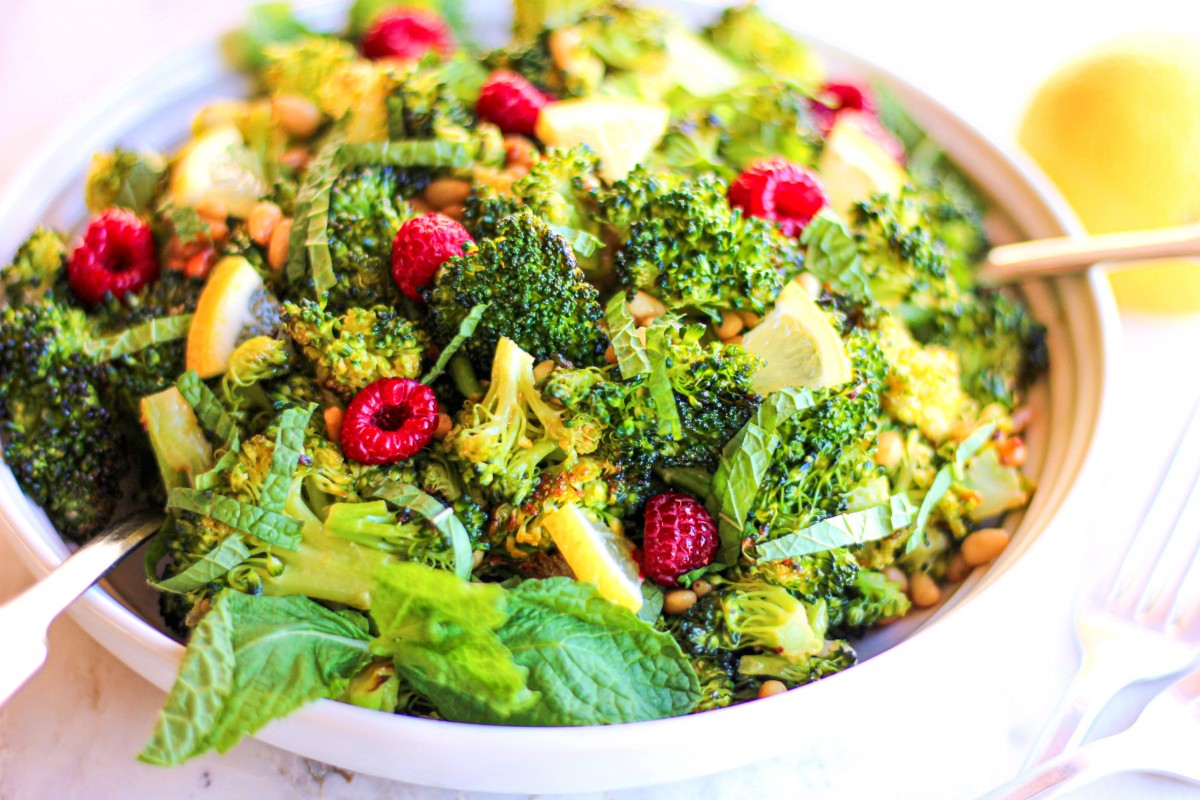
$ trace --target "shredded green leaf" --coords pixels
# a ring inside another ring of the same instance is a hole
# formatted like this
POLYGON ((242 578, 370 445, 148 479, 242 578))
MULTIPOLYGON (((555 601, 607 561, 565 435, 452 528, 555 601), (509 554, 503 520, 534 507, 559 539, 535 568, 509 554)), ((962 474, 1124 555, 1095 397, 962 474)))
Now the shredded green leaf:
POLYGON ((857 244, 851 231, 835 212, 826 209, 815 216, 805 228, 800 240, 807 248, 805 269, 837 292, 859 302, 871 299, 867 278, 863 271, 857 244))
POLYGON ((175 316, 152 319, 115 334, 98 338, 90 339, 85 343, 84 352, 98 361, 107 361, 137 352, 155 345, 186 338, 191 325, 192 314, 182 314, 175 316))
POLYGON ((179 377, 176 386, 185 400, 193 409, 201 426, 219 441, 228 442, 234 440, 238 432, 237 425, 216 395, 212 392, 195 371, 189 370, 179 377))
POLYGON ((469 534, 450 507, 444 505, 432 496, 409 484, 390 484, 375 492, 375 496, 402 507, 408 508, 422 516, 441 533, 451 545, 454 557, 455 573, 459 578, 466 580, 470 578, 473 567, 473 555, 469 534))
MULTIPOLYGON (((296 285, 302 284, 308 258, 323 258, 320 269, 331 271, 331 258, 329 254, 327 234, 328 213, 331 189, 342 169, 335 163, 340 140, 335 139, 328 142, 319 150, 310 163, 297 195, 295 216, 290 234, 288 254, 285 269, 289 284, 296 285), (319 228, 315 237, 311 233, 314 225, 319 228), (310 252, 310 247, 316 248, 316 253, 310 252)), ((314 259, 313 276, 316 281, 317 263, 314 259)), ((318 298, 324 297, 323 293, 318 293, 318 298)))
POLYGON ((638 335, 634 320, 628 308, 625 292, 618 292, 609 301, 605 310, 609 333, 622 377, 626 380, 630 380, 637 376, 649 374, 653 371, 646 349, 638 335))
POLYGON ((995 431, 996 423, 992 422, 981 426, 956 447, 954 463, 940 467, 922 501, 916 517, 912 533, 905 545, 905 554, 909 553, 928 543, 926 527, 933 510, 946 494, 955 480, 961 480, 963 467, 987 442, 995 431))
POLYGON ((682 424, 676 404, 675 394, 667 372, 667 360, 669 356, 666 345, 666 318, 660 317, 647 329, 646 340, 646 351, 650 368, 647 385, 656 410, 658 414, 658 433, 672 439, 679 439, 682 435, 682 424))
POLYGON ((888 502, 863 510, 831 517, 759 545, 757 551, 759 561, 772 561, 798 557, 828 550, 860 544, 884 538, 907 526, 913 520, 914 506, 905 494, 891 496, 888 502))
POLYGON ((268 544, 292 551, 299 550, 303 525, 300 521, 275 512, 207 491, 185 488, 174 488, 168 496, 168 509, 178 509, 208 516, 237 530, 255 537, 268 544))
POLYGON ((474 306, 460 324, 457 333, 448 345, 443 349, 434 365, 421 380, 422 384, 429 385, 441 376, 450 360, 458 351, 472 336, 489 305, 488 303, 482 303, 474 306))
POLYGON ((277 435, 270 468, 265 478, 259 499, 260 506, 266 510, 276 512, 283 511, 298 463, 302 455, 305 432, 308 422, 315 408, 315 404, 311 404, 304 408, 289 408, 280 415, 277 435))
POLYGON ((152 580, 151 582, 158 590, 175 593, 184 593, 192 591, 212 583, 249 558, 251 553, 244 543, 240 535, 235 533, 224 537, 215 548, 207 553, 199 560, 178 574, 163 580, 152 580))
POLYGON ((343 168, 361 166, 430 167, 434 168, 463 169, 471 165, 473 157, 470 150, 463 144, 438 140, 395 140, 386 142, 363 142, 344 144, 338 148, 334 163, 343 168))

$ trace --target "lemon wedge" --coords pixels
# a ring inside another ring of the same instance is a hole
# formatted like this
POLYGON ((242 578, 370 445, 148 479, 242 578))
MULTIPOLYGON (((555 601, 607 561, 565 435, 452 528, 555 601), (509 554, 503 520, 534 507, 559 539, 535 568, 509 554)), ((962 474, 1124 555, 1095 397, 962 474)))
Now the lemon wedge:
POLYGON ((540 111, 536 127, 536 135, 548 146, 568 148, 580 144, 587 144, 600 160, 600 175, 608 181, 621 180, 657 146, 666 131, 669 120, 669 109, 665 104, 627 98, 596 96, 552 103, 540 111))
POLYGON ((869 136, 852 115, 843 115, 837 122, 830 133, 817 165, 817 169, 832 207, 841 214, 847 215, 855 204, 866 200, 876 193, 896 195, 907 182, 907 172, 883 146, 869 136))
POLYGON ((744 335, 742 343, 745 349, 763 359, 766 365, 755 375, 754 390, 764 396, 786 387, 824 388, 841 385, 852 379, 852 368, 842 340, 828 317, 799 284, 793 281, 786 285, 777 300, 775 308, 754 328, 744 335))
POLYGON ((568 504, 548 515, 542 522, 578 580, 594 583, 605 598, 636 613, 643 603, 638 567, 631 554, 632 546, 622 535, 591 519, 576 505, 568 504))
POLYGON ((186 368, 197 372, 203 379, 222 374, 227 370, 231 356, 245 331, 259 321, 262 312, 258 307, 263 296, 264 287, 262 278, 246 259, 240 256, 227 256, 216 264, 198 300, 189 332, 186 349, 186 368))
POLYGON ((171 200, 178 205, 193 206, 206 202, 220 202, 233 217, 247 218, 260 197, 267 193, 267 188, 252 154, 245 145, 241 134, 233 123, 221 123, 192 139, 180 152, 171 177, 169 192, 171 200))

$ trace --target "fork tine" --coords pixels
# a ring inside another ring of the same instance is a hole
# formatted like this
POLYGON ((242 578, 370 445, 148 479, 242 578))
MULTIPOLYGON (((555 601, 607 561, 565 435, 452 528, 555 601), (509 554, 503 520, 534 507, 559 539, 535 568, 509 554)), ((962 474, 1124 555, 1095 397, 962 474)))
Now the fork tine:
POLYGON ((1191 413, 1185 429, 1171 458, 1160 478, 1157 490, 1147 505, 1137 529, 1119 563, 1116 575, 1104 597, 1104 605, 1113 608, 1126 606, 1128 600, 1136 598, 1140 601, 1142 592, 1134 593, 1135 584, 1141 579, 1143 592, 1147 585, 1144 581, 1162 560, 1161 556, 1175 530, 1187 499, 1200 476, 1195 474, 1197 457, 1200 452, 1200 401, 1191 413), (1185 479, 1187 488, 1182 504, 1179 498, 1181 484, 1185 479), (1169 516, 1173 508, 1179 509, 1172 520, 1169 516), (1194 473, 1189 481, 1184 474, 1189 471, 1194 473))
POLYGON ((1200 483, 1200 470, 1198 470, 1190 491, 1161 550, 1159 558, 1152 570, 1135 610, 1138 617, 1149 623, 1162 621, 1167 627, 1172 624, 1172 610, 1181 597, 1181 588, 1187 581, 1194 567, 1198 551, 1197 544, 1200 527, 1200 492, 1195 491, 1200 483))
POLYGON ((1200 542, 1198 542, 1193 552, 1192 557, 1176 591, 1174 601, 1167 613, 1165 622, 1168 630, 1174 634, 1180 632, 1195 615, 1200 608, 1200 542))

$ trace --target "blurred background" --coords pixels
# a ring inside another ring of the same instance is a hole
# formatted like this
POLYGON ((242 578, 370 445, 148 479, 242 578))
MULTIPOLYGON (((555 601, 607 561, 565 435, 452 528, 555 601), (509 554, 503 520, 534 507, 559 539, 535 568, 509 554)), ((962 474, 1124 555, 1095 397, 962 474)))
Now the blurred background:
MULTIPOLYGON (((347 775, 249 741, 225 758, 207 756, 174 771, 154 770, 131 761, 151 725, 162 695, 94 644, 68 619, 53 629, 50 663, 26 693, 0 712, 0 798, 126 797, 131 786, 180 798, 257 795, 261 800, 296 797, 460 797, 347 775)), ((1036 88, 1067 60, 1116 37, 1136 32, 1167 32, 1200 38, 1200 14, 1177 0, 1096 3, 1083 0, 1021 0, 984 4, 949 0, 762 3, 763 7, 807 34, 861 54, 915 84, 999 142, 1009 145, 1036 88)), ((128 79, 241 23, 249 0, 0 0, 0 188, 58 127, 128 79)), ((1125 344, 1096 458, 1110 465, 1117 508, 1103 507, 1096 524, 1132 525, 1200 387, 1200 315, 1164 317, 1124 312, 1125 344)), ((999 696, 987 702, 1018 705, 1030 719, 1010 733, 971 737, 1002 749, 964 754, 958 769, 976 772, 974 779, 930 781, 931 786, 982 788, 981 778, 1004 779, 1020 761, 1020 751, 1073 669, 1066 612, 1070 592, 1036 587, 1063 610, 1060 621, 1042 632, 1055 648, 1043 657, 1062 662, 1028 672, 1032 683, 1022 697, 999 696)), ((859 796, 832 777, 854 764, 829 764, 827 773, 802 772, 786 758, 734 774, 659 790, 615 794, 624 799, 766 796, 793 777, 816 797, 859 796)), ((1197 797, 1200 791, 1163 780, 1126 775, 1079 794, 1089 798, 1197 797)), ((0 540, 0 598, 11 595, 32 580, 7 543, 0 540)), ((942 754, 928 754, 925 770, 954 770, 942 754)), ((1200 119, 1200 98, 1186 97, 1192 119, 1200 119)), ((858 788, 880 790, 880 782, 860 776, 858 788)), ((1126 703, 1125 720, 1137 711, 1136 696, 1126 703)), ((902 732, 904 720, 892 720, 888 727, 902 732)), ((962 797, 951 790, 923 796, 962 797)), ((879 796, 910 796, 898 788, 879 796)))

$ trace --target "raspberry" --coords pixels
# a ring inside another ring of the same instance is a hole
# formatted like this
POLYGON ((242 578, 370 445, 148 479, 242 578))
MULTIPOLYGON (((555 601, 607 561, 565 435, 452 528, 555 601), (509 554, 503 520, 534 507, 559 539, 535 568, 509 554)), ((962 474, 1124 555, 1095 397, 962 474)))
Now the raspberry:
POLYGON ((642 562, 644 574, 660 585, 677 586, 679 576, 713 563, 718 547, 717 525, 702 504, 691 496, 674 492, 666 492, 650 498, 646 505, 642 562))
POLYGON ((829 202, 816 173, 778 156, 757 161, 735 179, 729 188, 727 197, 730 205, 741 209, 748 215, 775 221, 786 236, 797 236, 822 207, 829 202))
POLYGON ((474 241, 464 226, 447 216, 434 212, 410 219, 401 225, 393 241, 391 258, 393 278, 398 288, 409 298, 415 301, 422 300, 420 289, 432 281, 441 265, 450 258, 462 254, 464 245, 474 241))
POLYGON ((351 401, 345 413, 340 434, 340 440, 344 454, 349 458, 360 463, 374 465, 398 462, 410 458, 429 443, 438 424, 439 406, 433 391, 423 384, 409 378, 382 378, 361 389, 351 401))
POLYGON ((497 70, 491 74, 483 86, 476 104, 476 112, 480 119, 494 124, 507 134, 519 134, 534 137, 537 120, 541 109, 550 103, 551 99, 520 75, 504 70, 497 70))
POLYGON ((810 108, 821 134, 827 137, 842 112, 849 111, 859 111, 872 117, 876 116, 877 108, 873 94, 867 88, 857 84, 845 82, 831 82, 824 85, 809 103, 810 108))
POLYGON ((87 305, 97 305, 109 293, 118 299, 155 281, 160 273, 155 243, 150 226, 129 210, 114 208, 105 211, 93 218, 86 229, 82 242, 73 252, 67 266, 68 281, 77 296, 87 305))
POLYGON ((380 15, 362 39, 362 52, 369 59, 397 58, 409 61, 418 61, 430 51, 435 51, 443 57, 449 56, 454 48, 453 39, 443 19, 434 12, 418 8, 398 8, 380 15))

